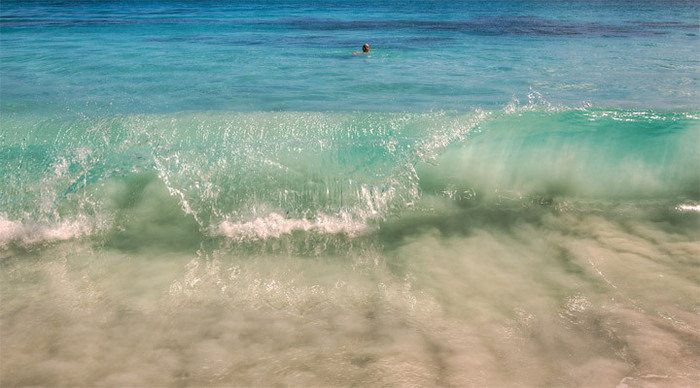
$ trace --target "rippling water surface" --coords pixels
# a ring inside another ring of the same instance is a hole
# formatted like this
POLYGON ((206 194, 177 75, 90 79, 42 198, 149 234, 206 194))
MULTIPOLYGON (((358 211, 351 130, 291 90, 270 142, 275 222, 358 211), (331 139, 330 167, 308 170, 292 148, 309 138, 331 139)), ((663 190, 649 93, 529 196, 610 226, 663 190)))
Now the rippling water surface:
POLYGON ((3 1, 0 8, 0 382, 1 386, 694 386, 700 379, 700 7, 694 1, 645 1, 359 2, 117 2, 3 1), (352 56, 365 41, 373 45, 370 56, 352 56))

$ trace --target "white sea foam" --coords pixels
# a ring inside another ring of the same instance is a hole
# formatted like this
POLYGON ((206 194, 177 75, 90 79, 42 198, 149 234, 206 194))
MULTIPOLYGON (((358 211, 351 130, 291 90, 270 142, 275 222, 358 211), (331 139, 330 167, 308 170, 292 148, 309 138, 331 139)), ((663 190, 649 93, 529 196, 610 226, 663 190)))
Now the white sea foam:
POLYGON ((321 214, 314 219, 288 219, 277 213, 270 213, 269 215, 249 221, 242 222, 224 221, 219 224, 218 229, 219 234, 238 240, 264 240, 270 238, 278 238, 296 231, 309 231, 327 234, 345 234, 349 236, 355 236, 368 229, 368 225, 361 220, 354 218, 348 213, 341 213, 335 216, 321 214))
POLYGON ((276 212, 270 212, 263 216, 244 221, 225 220, 217 226, 215 233, 240 241, 249 240, 264 240, 270 238, 277 238, 298 231, 312 232, 324 234, 342 234, 352 237, 362 234, 369 229, 369 221, 373 219, 381 219, 387 214, 391 201, 396 197, 396 189, 392 187, 383 190, 375 187, 368 187, 363 185, 357 192, 357 196, 360 200, 359 205, 354 209, 340 211, 335 214, 318 213, 314 218, 287 218, 276 212))
POLYGON ((16 239, 21 236, 24 228, 19 223, 8 220, 1 215, 0 216, 0 247, 5 246, 8 242, 16 239))
POLYGON ((4 215, 0 214, 0 248, 5 248, 11 243, 17 243, 21 245, 30 245, 43 242, 62 241, 87 235, 91 233, 93 229, 93 225, 85 217, 81 217, 56 223, 46 225, 30 223, 28 224, 10 220, 4 215))
POLYGON ((700 213, 700 204, 694 203, 686 203, 684 204, 680 204, 675 207, 676 210, 680 212, 693 212, 700 213))

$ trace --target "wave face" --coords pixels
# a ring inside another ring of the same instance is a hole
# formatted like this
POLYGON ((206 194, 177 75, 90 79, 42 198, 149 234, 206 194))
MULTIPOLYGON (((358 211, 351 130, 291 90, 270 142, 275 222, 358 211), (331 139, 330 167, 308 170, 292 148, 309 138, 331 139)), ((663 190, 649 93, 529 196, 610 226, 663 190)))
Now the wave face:
MULTIPOLYGON (((424 207, 424 195, 445 197, 458 202, 503 206, 503 202, 555 201, 573 203, 647 200, 666 204, 698 203, 700 178, 695 166, 700 165, 697 149, 700 117, 693 113, 662 113, 650 111, 583 109, 556 109, 528 106, 495 111, 420 113, 194 113, 124 116, 110 118, 70 120, 11 119, 3 122, 4 141, 1 195, 6 243, 32 233, 26 228, 49 230, 63 224, 88 223, 71 229, 78 236, 90 228, 100 230, 118 227, 125 211, 133 211, 146 203, 192 221, 203 236, 222 234, 236 238, 262 238, 299 231, 355 235, 388 218, 399 217, 405 210, 424 207)), ((135 214, 128 217, 133 222, 150 214, 135 214)))
POLYGON ((2 377, 8 385, 264 385, 274 382, 292 385, 575 385, 648 384, 691 385, 700 374, 691 360, 700 358, 697 310, 700 204, 699 154, 700 120, 697 113, 642 110, 569 109, 515 104, 497 111, 410 113, 217 112, 70 118, 12 117, 3 120, 0 150, 0 283, 2 287, 2 377))

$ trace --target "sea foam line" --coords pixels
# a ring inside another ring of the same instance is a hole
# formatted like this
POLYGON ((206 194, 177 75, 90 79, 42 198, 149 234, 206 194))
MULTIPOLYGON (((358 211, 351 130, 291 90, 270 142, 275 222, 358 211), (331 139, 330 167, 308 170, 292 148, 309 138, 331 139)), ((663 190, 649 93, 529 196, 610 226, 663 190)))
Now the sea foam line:
POLYGON ((63 221, 53 225, 25 224, 7 219, 4 215, 0 214, 0 248, 5 248, 11 243, 18 243, 22 245, 30 245, 42 242, 63 241, 87 235, 91 233, 93 229, 90 224, 83 216, 76 219, 63 221))
POLYGON ((315 219, 310 220, 306 219, 292 219, 286 218, 277 213, 271 213, 264 217, 259 217, 251 221, 241 222, 224 221, 220 223, 217 229, 219 234, 241 241, 246 240, 264 240, 270 238, 278 238, 284 235, 290 234, 295 231, 311 231, 326 234, 345 234, 352 237, 356 236, 367 230, 368 226, 365 222, 354 218, 349 213, 342 213, 336 216, 331 216, 323 214, 318 215, 315 219))
POLYGON ((676 210, 680 212, 695 212, 700 213, 700 204, 695 203, 697 204, 689 203, 691 204, 685 203, 687 204, 680 204, 675 207, 676 210))

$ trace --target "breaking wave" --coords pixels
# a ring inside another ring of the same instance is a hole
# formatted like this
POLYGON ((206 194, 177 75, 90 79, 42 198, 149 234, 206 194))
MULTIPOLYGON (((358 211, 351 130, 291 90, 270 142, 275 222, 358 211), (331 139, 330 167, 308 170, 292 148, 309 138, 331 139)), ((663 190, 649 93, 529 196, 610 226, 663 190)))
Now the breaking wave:
POLYGON ((677 212, 694 211, 700 197, 700 155, 696 152, 700 139, 700 116, 693 112, 669 112, 553 107, 546 104, 513 104, 500 111, 404 113, 326 113, 314 112, 202 113, 44 119, 40 117, 10 116, 2 121, 0 209, 0 244, 29 244, 95 235, 112 237, 131 233, 157 240, 150 231, 168 224, 177 236, 194 234, 200 238, 223 236, 235 240, 263 240, 300 232, 357 236, 373 230, 388 218, 400 218, 405 212, 435 208, 435 198, 465 206, 493 208, 585 204, 589 207, 618 202, 660 204, 677 212))

